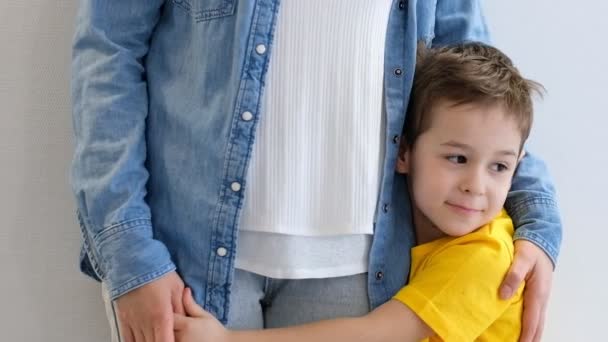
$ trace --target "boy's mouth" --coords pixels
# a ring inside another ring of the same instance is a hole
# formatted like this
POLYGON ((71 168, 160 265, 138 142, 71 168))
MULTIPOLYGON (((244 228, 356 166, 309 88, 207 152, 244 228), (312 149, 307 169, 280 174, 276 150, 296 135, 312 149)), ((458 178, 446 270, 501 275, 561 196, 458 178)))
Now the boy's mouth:
POLYGON ((449 202, 444 202, 450 207, 455 210, 459 212, 468 213, 468 214, 479 213, 484 211, 480 209, 476 209, 471 206, 466 205, 462 205, 449 202))

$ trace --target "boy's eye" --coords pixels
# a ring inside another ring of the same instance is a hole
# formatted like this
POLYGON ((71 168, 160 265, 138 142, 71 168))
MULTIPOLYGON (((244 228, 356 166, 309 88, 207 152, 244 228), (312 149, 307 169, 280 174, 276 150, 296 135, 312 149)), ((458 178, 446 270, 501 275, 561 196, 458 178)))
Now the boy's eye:
POLYGON ((461 155, 453 155, 451 156, 447 156, 446 159, 451 162, 454 163, 459 164, 463 164, 467 162, 467 158, 465 156, 461 155))
POLYGON ((508 170, 509 169, 507 165, 500 163, 496 163, 491 166, 492 170, 498 172, 503 172, 508 170))

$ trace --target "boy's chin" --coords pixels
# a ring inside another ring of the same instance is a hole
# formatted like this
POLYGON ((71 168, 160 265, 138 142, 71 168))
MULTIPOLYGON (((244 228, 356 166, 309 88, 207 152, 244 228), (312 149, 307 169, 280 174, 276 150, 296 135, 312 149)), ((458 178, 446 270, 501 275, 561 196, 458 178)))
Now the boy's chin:
POLYGON ((457 237, 465 235, 470 233, 480 228, 481 226, 474 223, 472 224, 455 224, 447 225, 441 229, 440 227, 440 229, 444 234, 448 236, 457 237))

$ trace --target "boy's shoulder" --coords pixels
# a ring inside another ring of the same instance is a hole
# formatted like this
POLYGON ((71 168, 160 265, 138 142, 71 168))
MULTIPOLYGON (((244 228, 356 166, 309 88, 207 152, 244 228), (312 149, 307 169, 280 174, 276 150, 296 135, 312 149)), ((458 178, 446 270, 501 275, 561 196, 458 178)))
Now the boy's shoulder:
POLYGON ((462 261, 473 258, 485 260, 485 262, 490 262, 494 265, 493 269, 499 271, 503 268, 507 269, 513 261, 514 251, 514 245, 513 241, 514 227, 511 219, 504 209, 493 219, 485 225, 470 233, 459 237, 447 237, 432 242, 426 246, 417 251, 418 246, 412 250, 414 258, 420 258, 418 261, 424 264, 435 263, 452 263, 459 259, 462 261))
MULTIPOLYGON (((507 213, 505 209, 502 209, 498 215, 488 223, 469 235, 473 234, 470 238, 473 240, 477 239, 481 241, 495 241, 502 244, 504 247, 504 251, 513 256, 514 252, 514 242, 513 244, 514 226, 511 218, 507 213)), ((462 238, 466 238, 466 234, 465 236, 462 238)))

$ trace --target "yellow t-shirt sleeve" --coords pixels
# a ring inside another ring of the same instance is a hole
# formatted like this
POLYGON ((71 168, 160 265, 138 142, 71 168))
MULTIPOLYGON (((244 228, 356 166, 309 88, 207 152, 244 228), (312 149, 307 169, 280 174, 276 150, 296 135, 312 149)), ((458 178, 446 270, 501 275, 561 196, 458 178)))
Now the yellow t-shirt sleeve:
POLYGON ((510 305, 510 301, 499 300, 498 289, 512 261, 512 251, 506 243, 494 237, 481 234, 473 234, 470 238, 447 245, 429 257, 421 268, 413 277, 408 285, 400 290, 394 298, 408 306, 444 341, 473 341, 485 331, 510 305))

